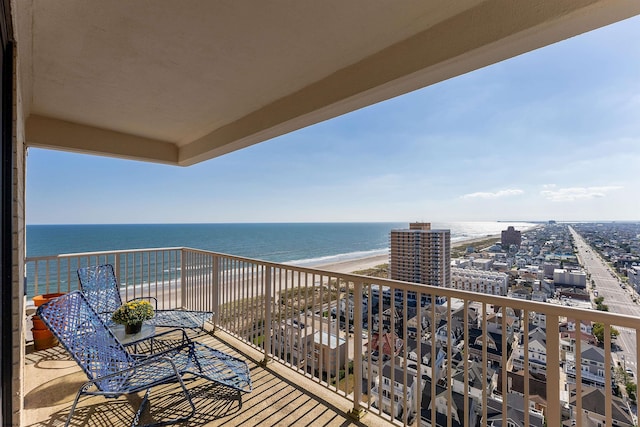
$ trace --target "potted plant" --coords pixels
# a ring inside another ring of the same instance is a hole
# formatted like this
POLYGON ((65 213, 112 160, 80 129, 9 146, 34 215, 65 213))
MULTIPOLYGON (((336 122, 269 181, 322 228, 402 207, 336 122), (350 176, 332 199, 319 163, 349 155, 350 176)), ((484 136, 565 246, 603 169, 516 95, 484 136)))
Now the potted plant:
POLYGON ((128 334, 134 334, 140 332, 143 320, 151 319, 154 315, 154 310, 152 305, 146 300, 132 300, 120 306, 112 315, 112 320, 117 323, 125 326, 125 332, 128 334))

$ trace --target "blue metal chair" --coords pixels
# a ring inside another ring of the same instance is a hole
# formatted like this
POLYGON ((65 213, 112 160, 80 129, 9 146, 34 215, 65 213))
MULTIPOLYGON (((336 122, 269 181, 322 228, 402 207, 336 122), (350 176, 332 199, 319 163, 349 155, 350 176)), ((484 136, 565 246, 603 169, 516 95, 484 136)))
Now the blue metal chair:
MULTIPOLYGON (((115 275, 113 266, 109 264, 92 266, 77 269, 77 273, 83 293, 91 305, 95 309, 106 324, 110 326, 115 325, 110 316, 122 303, 120 288, 115 275)), ((154 317, 145 323, 161 327, 184 328, 194 329, 204 327, 204 323, 213 316, 213 312, 176 309, 172 310, 157 310, 157 300, 152 297, 143 297, 154 301, 156 310, 154 317)))
POLYGON ((195 407, 183 380, 183 376, 204 378, 243 392, 250 392, 252 388, 249 369, 246 362, 199 343, 192 342, 183 330, 172 330, 152 337, 149 348, 156 351, 146 355, 130 354, 127 347, 120 343, 88 302, 82 292, 75 291, 57 298, 39 307, 37 313, 63 346, 84 371, 89 379, 79 390, 73 403, 65 425, 69 425, 81 395, 100 395, 111 398, 147 390, 134 418, 133 425, 137 425, 144 407, 148 401, 150 389, 160 384, 178 383, 191 409, 189 414, 171 420, 153 424, 148 426, 170 424, 186 420, 195 413, 195 407), (180 339, 176 340, 176 332, 180 333, 180 339), (169 340, 162 340, 164 334, 169 340))

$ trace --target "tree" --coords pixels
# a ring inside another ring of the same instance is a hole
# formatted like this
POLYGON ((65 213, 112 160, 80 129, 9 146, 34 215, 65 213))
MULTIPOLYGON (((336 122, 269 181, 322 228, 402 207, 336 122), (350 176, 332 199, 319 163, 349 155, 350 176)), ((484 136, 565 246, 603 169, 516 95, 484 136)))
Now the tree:
POLYGON ((599 296, 601 297, 597 297, 594 301, 596 304, 596 309, 600 311, 609 311, 609 309, 607 305, 603 304, 604 298, 605 297, 599 296))
POLYGON ((631 382, 627 382, 626 385, 626 390, 627 394, 631 400, 635 402, 636 400, 637 389, 637 385, 635 383, 631 382))
MULTIPOLYGON (((604 343, 604 324, 597 322, 592 326, 592 331, 593 335, 597 338, 598 342, 602 344, 604 343)), ((619 336, 619 332, 616 328, 612 327, 610 327, 610 333, 611 339, 615 339, 619 336)))

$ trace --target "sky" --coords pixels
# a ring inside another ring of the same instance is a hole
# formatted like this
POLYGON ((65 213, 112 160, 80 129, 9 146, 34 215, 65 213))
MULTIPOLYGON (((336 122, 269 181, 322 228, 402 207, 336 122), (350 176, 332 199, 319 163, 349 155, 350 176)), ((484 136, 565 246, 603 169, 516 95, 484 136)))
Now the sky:
POLYGON ((531 220, 588 221, 597 220, 640 221, 640 42, 640 18, 633 18, 487 67, 191 167, 179 167, 30 148, 27 155, 26 224, 299 222, 430 221, 437 222, 456 221, 531 220))

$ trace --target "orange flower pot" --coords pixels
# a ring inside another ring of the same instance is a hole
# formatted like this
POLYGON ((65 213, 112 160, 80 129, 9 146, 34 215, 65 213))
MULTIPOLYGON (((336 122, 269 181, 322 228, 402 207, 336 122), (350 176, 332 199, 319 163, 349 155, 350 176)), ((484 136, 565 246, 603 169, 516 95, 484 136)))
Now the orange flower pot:
POLYGON ((33 329, 31 330, 47 330, 47 328, 44 322, 37 315, 33 315, 32 317, 33 329))
MULTIPOLYGON (((33 328, 31 329, 33 337, 34 346, 35 350, 41 350, 53 347, 59 344, 57 340, 39 316, 35 315, 32 318, 33 328)), ((51 294, 38 295, 33 297, 33 300, 36 307, 40 306, 49 301, 60 296, 64 295, 64 293, 49 293, 51 294)))
POLYGON ((51 293, 47 294, 39 295, 33 297, 33 300, 36 307, 38 307, 49 301, 58 297, 64 295, 64 293, 51 293))

